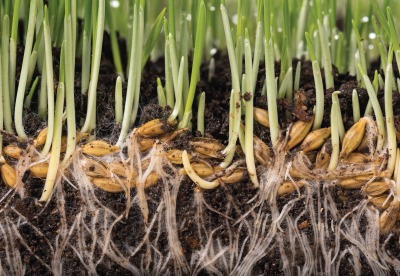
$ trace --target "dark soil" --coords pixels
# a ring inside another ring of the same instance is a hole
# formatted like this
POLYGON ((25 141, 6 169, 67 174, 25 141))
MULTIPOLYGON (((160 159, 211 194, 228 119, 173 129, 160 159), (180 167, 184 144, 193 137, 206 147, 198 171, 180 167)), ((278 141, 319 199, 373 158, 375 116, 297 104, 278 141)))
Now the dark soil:
MULTIPOLYGON (((197 84, 196 96, 202 92, 206 92, 205 123, 205 136, 216 138, 226 144, 228 140, 229 118, 228 114, 230 93, 232 87, 228 57, 217 53, 215 57, 215 76, 208 82, 208 64, 201 65, 201 81, 197 84)), ((114 116, 115 107, 114 90, 116 78, 110 47, 109 35, 105 34, 97 94, 97 127, 95 131, 97 138, 113 143, 118 139, 120 125, 115 123, 114 116)), ((43 208, 35 203, 42 193, 44 181, 31 176, 25 184, 27 197, 22 201, 17 194, 9 205, 27 218, 30 223, 39 229, 47 239, 54 243, 61 220, 56 203, 52 201, 38 218, 33 219, 43 208)), ((176 217, 179 237, 188 263, 193 251, 199 249, 204 240, 200 238, 196 222, 196 206, 194 200, 196 186, 187 177, 180 185, 177 201, 176 217)), ((239 183, 219 187, 213 190, 202 191, 204 200, 211 208, 236 220, 254 205, 246 203, 257 193, 246 174, 239 183)), ((315 90, 311 62, 302 60, 300 90, 295 91, 299 104, 295 106, 282 103, 279 111, 279 123, 283 129, 300 119, 308 120, 315 102, 315 90), (285 109, 293 113, 289 118, 285 118, 285 109)), ((164 83, 164 61, 161 57, 157 62, 148 61, 141 79, 141 93, 138 116, 135 125, 137 127, 155 118, 161 118, 165 115, 157 103, 157 80, 159 76, 164 83)), ((352 90, 357 89, 362 115, 368 102, 367 90, 358 87, 355 77, 345 75, 335 75, 335 89, 328 89, 325 94, 325 109, 322 127, 330 126, 331 93, 340 90, 339 98, 342 116, 346 130, 353 126, 352 109, 352 90)), ((128 216, 114 226, 112 238, 117 248, 126 255, 129 247, 135 248, 145 235, 145 227, 139 207, 134 203, 128 216)), ((203 205, 203 221, 205 229, 214 229, 220 227, 215 235, 225 242, 229 239, 228 230, 238 233, 241 242, 249 235, 243 228, 239 231, 237 226, 233 226, 232 222, 203 205)), ((349 212, 364 198, 358 190, 346 190, 336 187, 329 187, 329 191, 335 202, 341 216, 349 212)), ((280 249, 276 247, 258 262, 252 272, 256 275, 283 275, 280 249)), ((49 245, 27 223, 18 228, 23 238, 28 241, 28 246, 47 263, 50 264, 49 245)), ((66 219, 70 227, 83 204, 78 191, 64 181, 62 185, 65 198, 66 219)), ((78 57, 76 61, 75 94, 76 124, 85 119, 87 95, 81 95, 81 61, 78 57)), ((36 93, 24 119, 25 130, 31 136, 36 136, 46 125, 37 115, 38 92, 36 93)), ((50 275, 47 269, 16 239, 16 245, 20 250, 27 275, 50 275)), ((96 190, 96 195, 100 202, 118 214, 124 214, 126 199, 124 193, 114 194, 96 190)), ((85 269, 76 254, 67 246, 64 252, 63 267, 65 275, 80 275, 85 269)), ((146 190, 147 200, 149 208, 149 218, 153 217, 163 194, 164 185, 160 183, 146 190)), ((197 104, 193 106, 192 131, 185 133, 174 141, 173 148, 188 149, 188 140, 199 135, 197 131, 197 104)), ((104 260, 97 268, 98 275, 130 275, 130 273, 106 256, 104 260)), ((267 97, 260 95, 265 79, 265 66, 261 61, 254 99, 254 106, 267 109, 267 97)), ((387 247, 389 255, 400 259, 399 231, 395 231, 387 247)), ((302 230, 309 238, 310 245, 313 249, 313 230, 310 224, 309 214, 305 214, 299 221, 302 230)), ((255 122, 254 133, 268 145, 271 146, 269 129, 255 122)), ((157 244, 159 250, 165 257, 169 251, 167 231, 163 228, 157 244)), ((55 87, 58 79, 60 49, 54 48, 53 53, 55 87)), ((347 258, 343 258, 340 267, 341 275, 355 275, 347 258)), ((288 202, 297 197, 297 192, 278 198, 279 211, 288 202)), ((393 93, 394 114, 400 119, 400 97, 397 91, 393 93)), ((289 213, 294 221, 301 212, 304 204, 300 200, 289 213)), ((363 275, 373 275, 361 252, 362 270, 363 275)), ((140 250, 130 261, 139 266, 145 250, 140 250)), ((127 60, 125 41, 119 40, 123 63, 127 60)), ((304 263, 304 257, 299 253, 291 267, 296 271, 296 266, 304 263)), ((22 65, 23 49, 18 48, 18 69, 22 65)), ((17 222, 17 215, 11 209, 5 215, 17 222)), ((9 190, 5 185, 0 185, 0 199, 9 190)), ((275 75, 279 76, 281 64, 275 63, 275 75)), ((344 250, 350 243, 342 237, 341 245, 344 250)), ((383 91, 379 90, 378 95, 383 110, 383 91)), ((153 229, 150 235, 150 241, 158 234, 153 229)), ((318 210, 316 193, 314 193, 315 210, 318 210)), ((4 241, 0 241, 0 250, 5 251, 4 241)), ((394 69, 396 79, 400 75, 395 65, 394 69)), ((126 92, 126 82, 123 86, 124 100, 126 92)), ((321 202, 325 194, 320 190, 321 202)), ((332 218, 332 214, 328 213, 328 223, 332 218)), ((294 69, 299 60, 293 60, 294 69)), ((377 69, 378 63, 374 63, 373 69, 377 69)), ((33 77, 40 75, 37 69, 33 77)), ((199 275, 207 275, 206 271, 202 271, 199 275)), ((270 212, 266 206, 264 213, 270 212)))

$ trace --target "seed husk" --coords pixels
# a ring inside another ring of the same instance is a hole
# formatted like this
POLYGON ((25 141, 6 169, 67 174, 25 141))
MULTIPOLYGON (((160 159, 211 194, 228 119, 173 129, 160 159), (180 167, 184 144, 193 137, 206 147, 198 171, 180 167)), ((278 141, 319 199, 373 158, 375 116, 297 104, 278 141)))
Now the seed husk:
MULTIPOLYGON (((83 140, 88 138, 90 135, 90 133, 86 133, 78 132, 76 136, 76 143, 78 143, 83 140)), ((68 137, 67 136, 63 136, 61 142, 61 147, 60 151, 61 153, 66 152, 67 148, 68 141, 68 137)))
POLYGON ((342 178, 344 179, 340 179, 337 184, 343 188, 348 189, 356 189, 360 188, 366 184, 367 180, 358 180, 355 178, 342 178))
MULTIPOLYGON (((172 149, 167 152, 167 157, 173 165, 174 164, 183 164, 182 157, 183 151, 178 149, 172 149)), ((189 159, 193 158, 192 157, 189 153, 189 159)))
POLYGON ((48 163, 40 163, 28 168, 31 170, 31 174, 36 177, 39 178, 46 178, 47 176, 49 165, 48 163))
POLYGON ((321 168, 330 160, 330 155, 332 147, 331 146, 331 142, 329 138, 322 147, 320 151, 317 156, 315 163, 315 167, 316 169, 321 168))
MULTIPOLYGON (((207 165, 201 162, 194 162, 192 163, 191 164, 192 168, 195 172, 195 173, 201 177, 205 177, 213 175, 214 173, 213 169, 211 168, 207 165)), ((187 175, 187 173, 183 167, 180 171, 180 174, 185 175, 187 175)))
MULTIPOLYGON (((99 188, 107 192, 116 193, 124 191, 124 190, 121 184, 112 180, 111 178, 97 177, 92 179, 92 183, 99 188)), ((130 185, 128 186, 128 181, 124 180, 121 179, 121 182, 125 184, 127 186, 130 187, 130 185)))
POLYGON ((302 178, 300 179, 308 178, 308 176, 307 176, 297 169, 292 166, 291 168, 290 166, 289 172, 290 176, 294 178, 302 178))
POLYGON ((316 116, 313 116, 311 122, 307 123, 302 121, 297 121, 290 130, 289 133, 289 140, 285 147, 285 150, 288 151, 297 145, 302 142, 309 132, 313 124, 314 118, 316 116))
POLYGON ((297 184, 295 185, 292 181, 284 181, 279 187, 277 193, 277 195, 281 195, 290 193, 297 190, 298 189, 297 188, 301 188, 304 186, 304 181, 300 181, 295 183, 297 184), (297 187, 296 189, 296 185, 297 185, 297 187))
POLYGON ((232 174, 228 176, 224 176, 220 178, 223 182, 227 184, 231 184, 238 183, 243 176, 244 174, 247 170, 246 168, 237 168, 232 174))
POLYGON ((84 171, 86 175, 94 177, 111 177, 111 175, 110 171, 99 162, 89 158, 83 157, 83 159, 81 161, 82 166, 84 171))
POLYGON ((224 149, 224 145, 217 141, 217 140, 209 138, 196 138, 189 142, 189 144, 193 147, 193 149, 202 154, 207 155, 211 157, 218 158, 223 158, 223 156, 220 151, 224 149))
POLYGON ((12 188, 15 186, 16 182, 16 173, 15 169, 5 162, 4 157, 0 157, 0 169, 3 181, 6 185, 12 188))
POLYGON ((131 172, 131 170, 129 166, 125 166, 123 162, 119 160, 116 161, 107 163, 105 163, 106 166, 110 171, 111 172, 120 176, 128 178, 132 178, 137 176, 137 173, 134 171, 131 172))
POLYGON ((137 133, 142 136, 148 136, 161 135, 166 133, 169 129, 177 124, 177 120, 175 120, 171 123, 168 123, 160 119, 155 119, 153 120, 148 122, 142 126, 138 128, 137 133))
POLYGON ((37 145, 35 146, 40 146, 44 144, 45 144, 47 137, 48 129, 47 127, 42 130, 34 141, 34 143, 37 145))
POLYGON ((23 151, 24 150, 20 148, 16 145, 8 145, 5 147, 3 147, 3 154, 5 154, 15 159, 19 159, 20 158, 23 151))
POLYGON ((300 148, 304 153, 320 148, 330 136, 331 134, 331 129, 329 126, 328 128, 324 128, 315 130, 309 133, 304 140, 300 148))
POLYGON ((400 132, 396 131, 396 138, 399 143, 400 141, 400 132))
POLYGON ((158 178, 159 178, 157 174, 155 172, 151 172, 146 179, 145 183, 145 187, 146 189, 158 183, 158 178))
POLYGON ((142 137, 141 136, 138 140, 139 146, 139 151, 141 151, 142 152, 147 150, 152 147, 155 142, 155 140, 150 138, 142 137))
POLYGON ((190 129, 188 128, 182 128, 184 129, 179 129, 175 131, 164 134, 157 138, 161 141, 165 143, 169 143, 173 141, 176 137, 183 133, 187 132, 190 129))
POLYGON ((253 108, 253 112, 254 120, 255 120, 262 125, 263 125, 269 128, 270 127, 268 111, 260 108, 255 107, 253 108))
POLYGON ((317 151, 310 151, 305 154, 307 156, 311 163, 314 163, 316 160, 318 153, 317 151))
POLYGON ((396 198, 394 198, 390 205, 381 215, 379 219, 380 233, 381 234, 385 234, 389 232, 393 227, 398 217, 400 204, 399 200, 396 198))
POLYGON ((382 194, 390 189, 390 187, 388 183, 383 181, 377 181, 369 184, 365 187, 365 191, 368 195, 373 196, 378 196, 382 194))
POLYGON ((371 161, 371 160, 370 156, 365 154, 359 153, 352 152, 354 153, 350 153, 346 158, 342 160, 345 163, 353 163, 351 164, 360 163, 367 163, 371 161))
POLYGON ((344 159, 351 153, 356 149, 358 148, 364 136, 365 131, 365 127, 368 120, 364 117, 363 117, 347 131, 343 139, 342 148, 341 152, 340 153, 340 159, 344 159))
POLYGON ((377 197, 369 197, 369 202, 373 204, 379 209, 382 211, 388 208, 393 200, 393 197, 392 197, 387 200, 387 198, 389 194, 384 194, 377 197), (385 202, 386 200, 386 204, 385 202))
POLYGON ((94 141, 87 144, 82 147, 82 152, 88 154, 93 155, 99 157, 109 154, 114 153, 119 151, 119 147, 111 145, 103 141, 99 140, 95 141, 94 141))
POLYGON ((255 135, 253 135, 253 138, 254 156, 258 162, 260 162, 262 165, 267 166, 271 163, 271 152, 269 147, 260 139, 255 135))

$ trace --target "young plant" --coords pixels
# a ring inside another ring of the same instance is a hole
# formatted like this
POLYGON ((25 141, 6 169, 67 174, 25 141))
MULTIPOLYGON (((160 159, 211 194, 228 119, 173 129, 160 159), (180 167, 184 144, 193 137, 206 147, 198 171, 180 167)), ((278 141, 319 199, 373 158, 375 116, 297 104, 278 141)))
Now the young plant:
POLYGON ((123 113, 123 107, 122 88, 122 80, 121 76, 118 76, 116 83, 115 90, 115 119, 117 123, 122 123, 123 113))
POLYGON ((306 33, 306 39, 311 59, 312 63, 313 71, 315 86, 316 94, 316 98, 315 117, 313 125, 313 130, 319 129, 321 126, 323 117, 324 109, 324 90, 323 85, 322 78, 319 65, 317 60, 311 40, 311 39, 308 33, 306 33))
MULTIPOLYGON (((143 11, 140 5, 139 0, 135 0, 133 22, 132 46, 131 51, 129 65, 129 71, 128 82, 124 113, 122 124, 121 132, 118 141, 116 145, 120 147, 124 141, 128 131, 130 124, 132 111, 135 98, 136 97, 135 92, 136 84, 138 79, 137 77, 138 73, 140 78, 141 67, 141 63, 135 62, 135 57, 139 52, 141 57, 141 50, 142 48, 141 39, 143 31, 143 11)), ((136 96, 139 97, 139 95, 136 96)))
POLYGON ((246 163, 250 178, 256 188, 259 187, 255 165, 254 153, 253 144, 253 107, 254 93, 253 79, 252 74, 253 76, 252 67, 253 69, 252 60, 251 47, 250 42, 248 38, 248 33, 246 28, 246 37, 244 41, 245 51, 245 65, 246 73, 248 81, 246 81, 247 86, 246 93, 250 93, 249 100, 245 100, 246 113, 245 118, 245 137, 246 159, 246 163))
POLYGON ((376 150, 378 153, 383 147, 383 146, 385 139, 385 126, 382 111, 380 107, 378 99, 374 89, 368 76, 363 70, 360 64, 358 66, 365 83, 369 98, 371 101, 376 119, 379 134, 378 139, 376 150))
MULTIPOLYGON (((29 61, 31 54, 32 47, 34 34, 34 28, 36 17, 36 12, 37 0, 32 0, 30 6, 29 16, 28 31, 27 38, 25 46, 23 61, 19 83, 17 94, 16 106, 15 111, 15 125, 17 132, 18 136, 23 139, 27 138, 22 122, 23 111, 23 107, 25 92, 27 78, 28 74, 29 66, 29 61)), ((10 98, 12 102, 12 97, 10 97, 10 98)))
POLYGON ((392 63, 392 51, 389 55, 388 63, 385 74, 386 78, 385 79, 385 87, 384 91, 385 107, 385 116, 387 133, 388 137, 387 136, 388 146, 388 152, 389 156, 387 168, 392 174, 394 170, 396 161, 397 142, 396 139, 396 130, 394 124, 393 108, 392 99, 392 76, 393 72, 392 63))
MULTIPOLYGON (((45 17, 43 23, 44 30, 45 50, 45 64, 44 68, 46 68, 46 75, 47 89, 48 95, 47 93, 48 105, 48 129, 46 141, 45 145, 41 153, 45 156, 47 155, 50 149, 52 143, 54 123, 54 92, 53 69, 52 49, 51 44, 51 38, 49 26, 49 20, 47 10, 47 6, 45 6, 45 17)), ((62 92, 64 95, 64 90, 62 92)))
POLYGON ((91 12, 92 6, 92 0, 86 0, 85 3, 85 13, 83 31, 82 61, 81 80, 81 94, 86 96, 89 87, 90 73, 90 69, 91 61, 90 63, 91 49, 91 24, 92 10, 91 12))
POLYGON ((28 94, 25 99, 24 104, 24 108, 26 109, 30 109, 30 107, 32 99, 33 96, 37 86, 39 78, 39 76, 38 76, 33 83, 31 88, 28 94))
POLYGON ((273 53, 274 49, 270 30, 271 26, 271 10, 271 0, 264 0, 264 8, 265 40, 265 62, 267 89, 268 107, 270 126, 271 139, 273 146, 276 142, 279 134, 277 113, 277 98, 276 100, 277 92, 277 87, 275 81, 274 59, 274 55, 273 53))
POLYGON ((340 116, 337 111, 338 111, 338 102, 334 100, 333 101, 331 109, 331 133, 332 147, 332 151, 329 165, 328 167, 328 171, 331 172, 335 170, 337 166, 339 158, 339 133, 337 120, 338 116, 340 116))
POLYGON ((204 122, 205 104, 205 99, 206 97, 205 92, 202 92, 200 96, 200 99, 198 107, 197 122, 197 129, 202 135, 204 138, 204 122))
POLYGON ((57 98, 55 114, 55 123, 54 130, 51 136, 53 137, 52 142, 52 147, 50 160, 46 180, 42 194, 40 200, 46 202, 52 194, 54 186, 58 172, 60 160, 60 156, 62 132, 63 111, 64 105, 64 83, 60 82, 57 89, 57 98))
POLYGON ((358 93, 356 89, 353 89, 352 96, 352 101, 353 115, 353 119, 354 123, 357 123, 359 121, 360 117, 360 109, 359 102, 358 93))
POLYGON ((12 126, 12 106, 14 102, 10 102, 9 83, 9 69, 8 71, 9 63, 9 53, 8 55, 10 38, 9 29, 9 17, 6 13, 4 16, 2 29, 1 52, 1 78, 3 95, 4 121, 5 130, 10 133, 14 133, 12 126))
POLYGON ((196 36, 195 50, 194 51, 192 68, 189 92, 186 105, 183 119, 180 123, 178 127, 180 129, 185 128, 189 126, 189 120, 191 115, 197 82, 199 77, 200 68, 202 56, 202 51, 204 43, 206 26, 206 10, 205 5, 203 0, 202 0, 200 4, 199 16, 198 18, 196 36))

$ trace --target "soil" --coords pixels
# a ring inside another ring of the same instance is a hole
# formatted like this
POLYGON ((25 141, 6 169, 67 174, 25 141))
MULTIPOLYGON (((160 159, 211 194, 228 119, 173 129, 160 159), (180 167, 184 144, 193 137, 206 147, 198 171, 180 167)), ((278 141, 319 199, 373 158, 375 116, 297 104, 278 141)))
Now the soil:
MULTIPOLYGON (((223 241, 229 240, 229 231, 237 232, 240 242, 244 241, 248 235, 243 226, 241 230, 229 220, 214 211, 217 211, 235 220, 252 208, 254 203, 246 203, 258 193, 246 173, 238 183, 220 186, 214 190, 202 191, 204 200, 212 210, 203 205, 203 226, 207 229, 221 228, 214 235, 223 241)), ((37 204, 36 199, 40 197, 45 182, 41 179, 30 176, 25 183, 27 197, 22 201, 18 195, 8 204, 21 214, 44 235, 39 235, 26 223, 19 226, 19 231, 32 251, 46 263, 50 264, 49 246, 44 237, 54 244, 59 228, 61 217, 54 200, 45 208, 37 204)), ((204 91, 206 95, 205 115, 204 120, 206 137, 212 137, 227 145, 228 139, 229 118, 228 114, 230 93, 232 87, 228 57, 218 52, 215 56, 215 75, 208 82, 208 64, 201 65, 201 81, 197 84, 196 96, 204 91)), ((114 89, 117 76, 113 64, 109 36, 105 32, 97 95, 97 127, 94 131, 98 138, 113 144, 117 140, 121 126, 114 121, 115 102, 114 89)), ((176 215, 178 236, 186 259, 190 263, 193 251, 201 248, 205 240, 198 235, 205 232, 198 229, 196 222, 196 206, 195 200, 196 186, 187 177, 180 184, 177 200, 176 215)), ((309 121, 315 101, 315 90, 311 62, 301 60, 300 90, 295 92, 299 103, 296 107, 282 100, 278 113, 280 126, 284 129, 294 122, 300 120, 309 121), (291 112, 290 118, 285 118, 285 110, 291 112)), ((137 127, 153 119, 165 117, 165 113, 157 103, 157 80, 158 76, 164 84, 164 61, 162 57, 156 62, 148 61, 142 75, 139 113, 134 127, 137 127)), ((347 130, 354 124, 352 114, 352 90, 356 89, 359 96, 361 114, 363 114, 368 101, 367 91, 359 87, 355 78, 346 74, 335 75, 335 89, 328 89, 325 93, 325 108, 322 127, 330 126, 331 93, 340 90, 339 99, 343 122, 347 130)), ((116 247, 125 255, 138 245, 145 235, 145 224, 138 204, 133 204, 128 216, 114 226, 111 237, 116 247)), ((332 185, 329 189, 341 217, 351 211, 364 197, 359 190, 346 190, 332 185)), ((253 275, 283 275, 281 254, 277 246, 257 262, 253 270, 253 275)), ((62 187, 65 198, 66 219, 70 227, 83 205, 79 192, 63 180, 62 187)), ((15 239, 27 275, 51 275, 46 267, 40 262, 21 244, 19 239, 15 239)), ((37 115, 38 92, 32 100, 31 109, 25 110, 24 125, 27 134, 34 137, 47 125, 37 115)), ((87 100, 86 95, 81 95, 81 61, 78 57, 76 61, 75 92, 76 124, 85 119, 87 100)), ((123 193, 113 194, 97 189, 95 194, 101 203, 120 215, 124 214, 127 201, 123 193)), ((67 246, 63 253, 63 271, 65 275, 81 275, 86 269, 71 247, 67 246)), ((149 218, 153 217, 163 196, 163 185, 161 182, 145 190, 149 209, 149 218)), ((98 275, 131 275, 129 271, 123 268, 106 256, 96 269, 98 275)), ((189 146, 187 141, 200 135, 197 131, 197 112, 195 103, 192 121, 192 130, 185 133, 175 140, 172 147, 186 150, 189 146)), ((265 78, 265 66, 261 61, 254 98, 254 106, 267 109, 267 98, 261 94, 265 78)), ((310 245, 313 249, 314 237, 309 215, 305 214, 300 218, 298 227, 308 238, 310 245)), ((397 224, 386 250, 390 256, 400 258, 399 232, 397 224)), ((254 122, 254 134, 271 147, 270 133, 267 127, 254 122)), ((167 231, 163 227, 157 243, 157 248, 165 257, 169 252, 167 231)), ((340 275, 356 275, 348 258, 343 258, 340 267, 340 275)), ((59 48, 54 48, 53 52, 54 78, 56 87, 59 71, 59 48)), ((288 195, 278 197, 278 210, 299 195, 295 192, 288 195)), ((289 213, 294 221, 301 213, 304 207, 303 201, 298 201, 289 213)), ((400 120, 400 97, 398 92, 393 92, 394 115, 400 120)), ((371 269, 361 252, 362 275, 372 275, 371 269)), ((125 69, 127 59, 125 40, 119 40, 120 49, 125 69)), ((304 265, 304 256, 298 253, 291 267, 297 272, 296 265, 304 265)), ((4 211, 6 217, 13 221, 18 221, 17 214, 8 207, 4 211)), ((138 252, 130 261, 139 266, 145 249, 138 252)), ((22 65, 23 48, 18 48, 18 69, 22 65)), ((341 249, 348 248, 351 244, 342 236, 341 241, 341 249)), ((0 199, 9 191, 3 183, 0 187, 0 199)), ((157 226, 150 232, 150 241, 157 236, 157 226)), ((275 75, 280 76, 280 62, 275 64, 275 75)), ((379 90, 378 95, 383 111, 383 91, 379 90)), ((379 63, 373 63, 369 76, 378 68, 379 63)), ((318 210, 316 193, 314 193, 314 209, 318 210)), ((5 241, 0 241, 0 250, 5 251, 5 241)), ((400 77, 394 60, 395 78, 400 77)), ((123 99, 126 94, 126 83, 123 83, 123 99)), ((198 275, 208 275, 207 270, 202 270, 198 275)), ((5 145, 14 141, 10 138, 5 140, 5 145)), ((270 213, 269 209, 264 206, 263 213, 270 213)), ((300 60, 293 60, 294 69, 300 60)), ((327 221, 332 220, 332 214, 328 213, 327 221)), ((36 68, 33 78, 40 75, 36 68)), ((95 254, 99 254, 101 248, 95 248, 95 254)), ((5 256, 1 254, 0 259, 3 264, 5 256)), ((174 271, 171 261, 169 270, 174 271)), ((320 200, 325 199, 322 191, 320 200)), ((4 200, 0 206, 6 206, 4 200)), ((132 189, 132 193, 136 193, 136 189, 132 189)), ((335 242, 334 237, 330 242, 335 242)))

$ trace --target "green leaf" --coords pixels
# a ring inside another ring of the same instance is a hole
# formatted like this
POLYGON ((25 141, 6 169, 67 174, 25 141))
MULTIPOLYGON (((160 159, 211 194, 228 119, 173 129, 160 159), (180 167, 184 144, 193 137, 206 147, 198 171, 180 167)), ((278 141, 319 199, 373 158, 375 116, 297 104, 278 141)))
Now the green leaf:
POLYGON ((159 15, 153 25, 145 45, 144 48, 142 58, 142 69, 143 69, 155 45, 157 41, 163 25, 163 19, 165 15, 166 11, 166 8, 164 8, 159 15))
POLYGON ((306 32, 305 34, 308 47, 310 55, 311 61, 316 61, 316 56, 312 43, 311 39, 308 33, 306 32))

